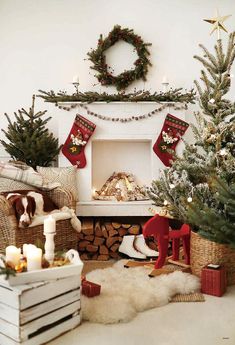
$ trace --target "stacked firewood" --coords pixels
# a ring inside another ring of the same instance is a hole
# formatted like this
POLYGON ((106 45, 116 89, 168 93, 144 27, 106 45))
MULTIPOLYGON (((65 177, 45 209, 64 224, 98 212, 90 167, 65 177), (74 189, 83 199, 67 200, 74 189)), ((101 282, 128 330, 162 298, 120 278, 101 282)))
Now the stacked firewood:
POLYGON ((78 236, 79 236, 79 240, 78 249, 82 260, 94 260, 105 261, 111 259, 119 259, 118 250, 124 236, 129 235, 137 235, 141 233, 142 229, 141 224, 124 224, 117 222, 110 222, 102 220, 95 220, 91 218, 84 218, 82 221, 82 229, 78 236))

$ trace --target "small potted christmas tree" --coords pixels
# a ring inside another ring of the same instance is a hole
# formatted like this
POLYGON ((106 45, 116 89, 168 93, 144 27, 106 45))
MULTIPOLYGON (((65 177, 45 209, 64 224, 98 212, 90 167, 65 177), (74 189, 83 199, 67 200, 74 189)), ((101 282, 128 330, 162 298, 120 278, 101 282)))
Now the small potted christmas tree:
POLYGON ((8 126, 7 130, 2 130, 9 141, 0 140, 6 151, 11 156, 13 160, 21 161, 34 168, 38 165, 41 166, 49 166, 59 153, 60 149, 58 146, 58 139, 54 138, 53 134, 46 128, 46 125, 51 118, 41 119, 47 111, 40 111, 35 113, 35 95, 32 96, 32 105, 28 112, 23 108, 14 113, 16 121, 12 122, 9 116, 5 114, 8 121, 8 126))

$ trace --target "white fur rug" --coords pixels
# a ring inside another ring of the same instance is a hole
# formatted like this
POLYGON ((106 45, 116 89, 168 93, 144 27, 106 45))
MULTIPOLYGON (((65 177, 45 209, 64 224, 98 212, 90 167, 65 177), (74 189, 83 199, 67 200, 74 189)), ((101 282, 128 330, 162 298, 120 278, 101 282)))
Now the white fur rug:
POLYGON ((152 278, 148 277, 149 270, 143 267, 131 268, 124 268, 125 260, 120 260, 110 268, 98 269, 87 274, 86 279, 96 283, 101 284, 101 295, 91 298, 82 295, 82 310, 83 320, 88 320, 92 322, 107 324, 122 322, 127 322, 134 318, 139 312, 167 304, 174 295, 179 293, 184 294, 192 293, 198 291, 200 284, 198 278, 190 274, 176 271, 168 275, 163 275, 152 278))

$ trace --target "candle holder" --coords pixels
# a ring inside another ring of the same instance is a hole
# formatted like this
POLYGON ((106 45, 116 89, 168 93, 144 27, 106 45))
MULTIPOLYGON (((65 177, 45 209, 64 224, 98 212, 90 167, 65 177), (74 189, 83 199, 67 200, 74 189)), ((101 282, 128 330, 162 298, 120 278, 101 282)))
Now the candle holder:
POLYGON ((72 82, 73 85, 76 91, 76 95, 77 94, 79 93, 78 88, 80 84, 79 82, 72 82))
POLYGON ((51 264, 54 262, 54 254, 55 248, 54 237, 56 233, 57 232, 50 233, 44 232, 44 234, 46 238, 45 244, 44 249, 45 247, 45 252, 44 256, 47 261, 51 264))
POLYGON ((44 256, 47 261, 51 264, 53 264, 54 258, 55 245, 54 241, 54 237, 56 233, 56 222, 54 218, 50 215, 49 217, 44 220, 44 230, 43 234, 45 235, 46 239, 44 249, 45 247, 45 252, 44 256))

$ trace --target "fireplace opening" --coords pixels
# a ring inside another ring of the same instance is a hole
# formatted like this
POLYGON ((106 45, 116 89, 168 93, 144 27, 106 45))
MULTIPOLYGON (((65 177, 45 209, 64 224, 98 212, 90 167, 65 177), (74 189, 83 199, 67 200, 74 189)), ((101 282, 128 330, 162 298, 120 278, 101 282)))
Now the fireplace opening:
POLYGON ((92 199, 103 201, 141 201, 148 200, 145 187, 150 185, 152 179, 151 170, 151 155, 152 145, 151 140, 129 139, 131 140, 96 140, 92 142, 92 199))

